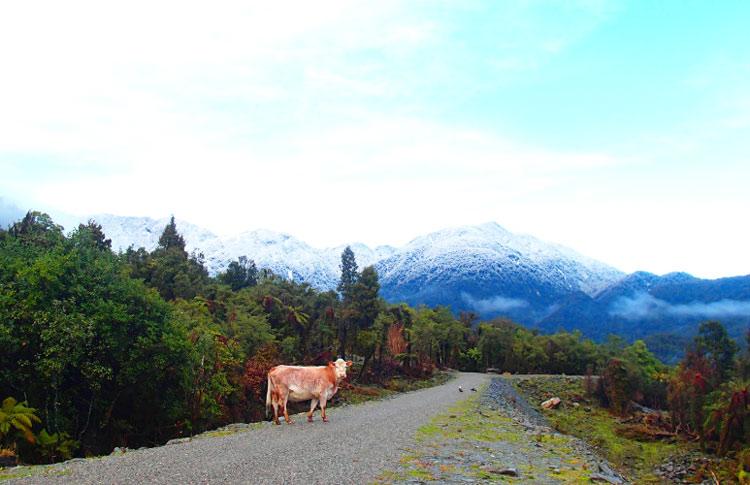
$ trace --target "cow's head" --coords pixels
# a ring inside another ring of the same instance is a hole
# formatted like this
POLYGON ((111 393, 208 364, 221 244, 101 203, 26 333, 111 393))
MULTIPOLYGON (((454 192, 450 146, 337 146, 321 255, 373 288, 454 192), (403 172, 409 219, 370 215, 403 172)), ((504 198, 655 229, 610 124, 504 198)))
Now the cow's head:
POLYGON ((340 358, 333 362, 329 362, 329 367, 332 367, 334 371, 337 380, 341 380, 346 378, 346 374, 347 368, 352 365, 352 361, 345 361, 340 358))

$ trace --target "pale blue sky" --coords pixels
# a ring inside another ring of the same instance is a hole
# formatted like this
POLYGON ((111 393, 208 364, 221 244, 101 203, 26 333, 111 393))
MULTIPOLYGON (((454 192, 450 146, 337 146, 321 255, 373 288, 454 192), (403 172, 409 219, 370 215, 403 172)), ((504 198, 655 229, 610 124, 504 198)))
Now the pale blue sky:
POLYGON ((750 230, 746 220, 750 194, 750 2, 659 1, 621 2, 585 0, 566 2, 393 1, 371 2, 218 2, 130 2, 114 8, 99 2, 18 2, 0 7, 0 169, 0 196, 21 206, 78 214, 107 213, 160 217, 171 213, 222 234, 262 227, 291 233, 318 247, 357 240, 370 244, 402 244, 417 235, 444 227, 494 221, 510 229, 566 245, 626 271, 645 270, 661 273, 683 269, 705 278, 750 273, 750 230))

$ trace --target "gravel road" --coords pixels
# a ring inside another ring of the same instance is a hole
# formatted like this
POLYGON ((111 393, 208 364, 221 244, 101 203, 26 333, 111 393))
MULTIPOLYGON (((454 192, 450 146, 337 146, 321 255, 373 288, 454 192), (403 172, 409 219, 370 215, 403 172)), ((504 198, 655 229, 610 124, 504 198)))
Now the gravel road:
POLYGON ((297 416, 293 425, 264 425, 259 428, 226 436, 198 439, 189 442, 56 465, 45 474, 8 482, 14 483, 137 484, 278 483, 321 483, 330 484, 369 483, 386 468, 395 467, 405 448, 413 445, 416 430, 434 415, 444 411, 453 403, 472 394, 469 389, 483 385, 490 380, 490 376, 482 374, 460 373, 458 377, 440 386, 408 393, 389 399, 338 408, 329 408, 329 423, 323 423, 318 412, 313 423, 307 423, 302 416, 297 416), (465 392, 458 392, 458 386, 462 386, 465 392), (53 476, 58 468, 63 473, 53 476))

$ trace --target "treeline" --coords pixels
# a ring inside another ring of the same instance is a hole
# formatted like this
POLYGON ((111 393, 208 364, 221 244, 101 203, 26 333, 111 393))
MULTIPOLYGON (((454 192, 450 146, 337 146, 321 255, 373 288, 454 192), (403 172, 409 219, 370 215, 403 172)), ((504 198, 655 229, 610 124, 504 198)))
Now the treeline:
POLYGON ((45 462, 80 455, 108 453, 114 446, 140 447, 234 422, 260 420, 264 414, 265 378, 268 368, 279 363, 317 365, 340 356, 354 359, 353 382, 383 384, 396 375, 417 378, 429 376, 437 366, 479 371, 493 366, 501 371, 576 374, 605 372, 616 361, 626 363, 627 378, 636 377, 626 392, 645 402, 658 394, 649 388, 664 369, 641 341, 630 345, 615 337, 600 346, 576 333, 542 335, 504 319, 481 323, 473 313, 463 313, 457 317, 446 307, 429 308, 387 303, 379 297, 378 273, 372 266, 360 269, 349 247, 342 253, 342 276, 336 291, 318 291, 306 284, 289 281, 256 267, 246 256, 230 263, 224 273, 210 277, 200 253, 189 254, 172 218, 153 251, 133 247, 117 255, 97 222, 84 223, 67 235, 48 215, 32 211, 0 234, 0 399, 5 398, 0 416, 0 451, 18 453, 24 461, 45 462))

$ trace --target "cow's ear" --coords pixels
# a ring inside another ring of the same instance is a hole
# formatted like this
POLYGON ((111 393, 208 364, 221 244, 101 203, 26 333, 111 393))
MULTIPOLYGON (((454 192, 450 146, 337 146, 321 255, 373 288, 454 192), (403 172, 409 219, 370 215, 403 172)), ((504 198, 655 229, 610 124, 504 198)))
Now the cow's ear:
POLYGON ((329 361, 327 365, 330 367, 335 367, 335 363, 331 361, 329 361))
POLYGON ((346 361, 346 365, 347 367, 351 367, 353 363, 350 359, 349 361, 346 361))

